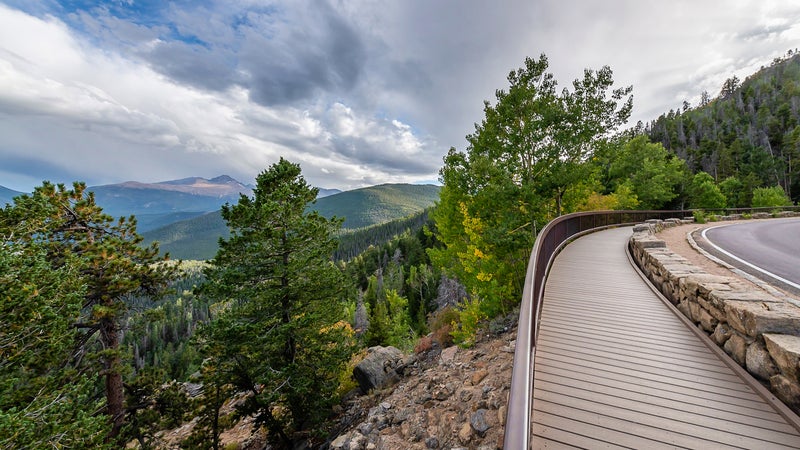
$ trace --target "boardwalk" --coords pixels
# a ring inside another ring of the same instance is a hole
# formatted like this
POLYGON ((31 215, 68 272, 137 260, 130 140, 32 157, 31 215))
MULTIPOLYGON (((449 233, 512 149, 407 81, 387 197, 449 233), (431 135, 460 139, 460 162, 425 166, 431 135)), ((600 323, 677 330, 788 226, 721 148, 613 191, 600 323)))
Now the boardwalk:
POLYGON ((625 253, 625 245, 631 233, 630 228, 621 228, 588 235, 567 246, 556 260, 546 287, 541 329, 535 357, 533 448, 714 448, 800 448, 800 434, 695 336, 646 286, 630 266, 625 253))

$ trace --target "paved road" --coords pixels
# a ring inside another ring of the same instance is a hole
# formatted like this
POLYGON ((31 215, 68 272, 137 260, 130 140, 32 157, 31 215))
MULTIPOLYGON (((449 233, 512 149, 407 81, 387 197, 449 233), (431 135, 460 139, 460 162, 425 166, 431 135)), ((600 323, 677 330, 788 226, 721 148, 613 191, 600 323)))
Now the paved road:
POLYGON ((746 223, 710 228, 704 231, 705 238, 719 250, 726 252, 728 262, 759 277, 772 284, 778 285, 795 293, 800 293, 800 219, 776 219, 752 221, 746 223))

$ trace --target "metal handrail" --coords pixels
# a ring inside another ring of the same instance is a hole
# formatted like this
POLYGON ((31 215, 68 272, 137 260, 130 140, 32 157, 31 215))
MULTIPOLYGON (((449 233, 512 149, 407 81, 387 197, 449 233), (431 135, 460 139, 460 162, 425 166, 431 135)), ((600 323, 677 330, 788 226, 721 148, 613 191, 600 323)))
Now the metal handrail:
POLYGON ((505 427, 504 448, 516 450, 529 448, 533 394, 534 355, 539 328, 539 322, 546 278, 555 257, 560 250, 573 238, 590 231, 618 225, 639 223, 651 219, 681 218, 692 215, 692 210, 678 210, 676 211, 600 211, 575 213, 561 216, 549 222, 536 238, 529 261, 520 309, 510 392, 505 427))

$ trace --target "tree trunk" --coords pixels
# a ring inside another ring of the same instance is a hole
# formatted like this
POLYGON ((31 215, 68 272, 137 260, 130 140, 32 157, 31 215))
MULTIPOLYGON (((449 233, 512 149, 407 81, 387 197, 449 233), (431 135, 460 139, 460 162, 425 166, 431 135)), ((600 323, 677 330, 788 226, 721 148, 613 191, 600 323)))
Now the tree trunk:
POLYGON ((111 320, 105 319, 101 323, 101 332, 100 336, 103 345, 106 350, 111 350, 111 352, 104 360, 105 386, 107 401, 107 411, 112 423, 112 429, 109 437, 111 441, 118 436, 125 420, 124 405, 123 380, 120 371, 120 359, 119 355, 116 351, 119 347, 119 332, 115 322, 111 320))

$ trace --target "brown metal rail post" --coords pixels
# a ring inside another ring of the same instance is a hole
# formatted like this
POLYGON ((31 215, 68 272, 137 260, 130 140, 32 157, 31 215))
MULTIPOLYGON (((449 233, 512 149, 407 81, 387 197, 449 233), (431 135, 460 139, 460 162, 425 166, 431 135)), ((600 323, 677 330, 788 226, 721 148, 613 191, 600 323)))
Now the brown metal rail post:
POLYGON ((590 231, 618 225, 638 223, 651 219, 681 218, 692 215, 692 211, 683 210, 679 211, 605 211, 577 213, 561 216, 553 220, 540 232, 535 241, 529 261, 521 304, 506 422, 504 441, 504 448, 510 450, 526 449, 530 447, 531 414, 533 398, 534 358, 541 306, 546 278, 553 260, 562 247, 572 238, 590 231))

